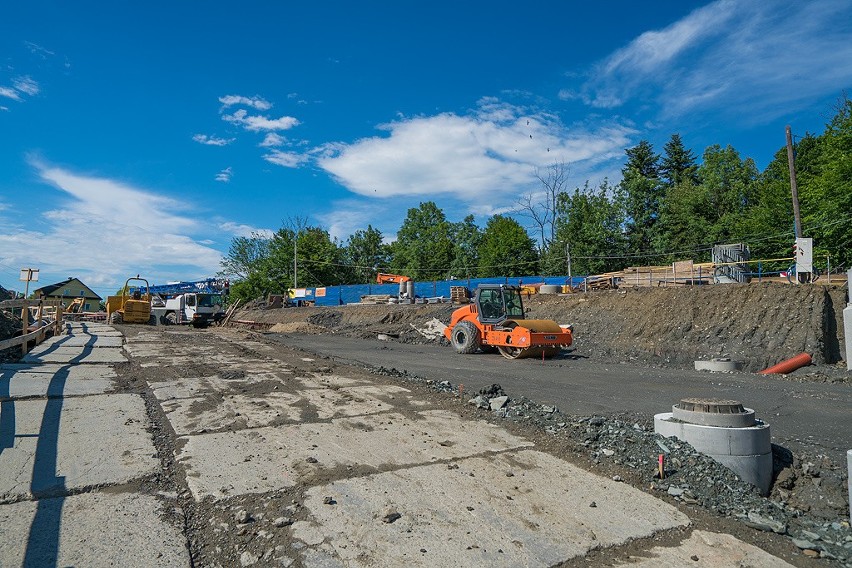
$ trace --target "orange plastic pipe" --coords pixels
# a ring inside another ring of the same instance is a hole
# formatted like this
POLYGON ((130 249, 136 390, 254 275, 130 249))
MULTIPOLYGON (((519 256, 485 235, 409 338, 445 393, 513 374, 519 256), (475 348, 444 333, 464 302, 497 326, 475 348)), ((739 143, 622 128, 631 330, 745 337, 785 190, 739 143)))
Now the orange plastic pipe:
POLYGON ((787 374, 801 367, 811 364, 812 360, 811 356, 805 352, 800 354, 761 371, 758 373, 763 375, 770 374, 787 374))

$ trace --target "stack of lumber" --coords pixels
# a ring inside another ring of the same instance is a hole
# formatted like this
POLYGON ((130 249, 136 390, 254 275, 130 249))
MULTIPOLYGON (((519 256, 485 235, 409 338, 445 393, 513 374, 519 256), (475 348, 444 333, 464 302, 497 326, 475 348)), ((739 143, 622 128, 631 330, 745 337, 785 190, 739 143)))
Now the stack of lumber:
POLYGON ((463 286, 451 286, 450 289, 451 300, 453 304, 464 304, 469 303, 470 299, 469 298, 467 289, 463 286))
POLYGON ((713 263, 694 263, 690 260, 676 262, 670 265, 628 267, 621 271, 606 273, 588 277, 588 289, 606 289, 614 287, 646 287, 669 286, 683 286, 708 284, 713 282, 713 263))
POLYGON ((380 295, 362 295, 360 298, 360 304, 387 304, 390 302, 391 296, 387 294, 382 294, 380 295))

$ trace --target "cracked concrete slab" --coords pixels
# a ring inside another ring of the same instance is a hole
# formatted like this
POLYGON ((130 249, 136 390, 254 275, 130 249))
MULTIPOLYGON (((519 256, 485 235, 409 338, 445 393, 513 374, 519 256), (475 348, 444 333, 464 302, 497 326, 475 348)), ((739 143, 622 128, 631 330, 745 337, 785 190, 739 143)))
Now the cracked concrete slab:
POLYGON ((262 398, 243 395, 230 395, 224 396, 212 393, 207 397, 177 398, 162 402, 161 405, 177 435, 183 436, 228 428, 233 429, 256 428, 269 425, 275 422, 298 422, 302 417, 303 411, 296 405, 301 399, 298 395, 274 392, 265 394, 262 398))
POLYGON ((280 373, 262 373, 247 374, 237 379, 230 379, 215 375, 199 377, 183 377, 178 380, 158 382, 151 382, 152 391, 158 400, 165 401, 175 399, 203 397, 210 393, 215 393, 223 395, 240 393, 247 387, 270 381, 278 383, 283 387, 293 377, 288 377, 286 372, 280 373))
POLYGON ((25 364, 16 363, 0 365, 0 380, 6 379, 16 375, 20 375, 29 377, 42 376, 51 376, 59 372, 65 373, 68 380, 107 379, 112 379, 116 378, 116 373, 110 366, 102 365, 83 365, 79 366, 73 365, 49 364, 25 364))
POLYGON ((185 546, 185 537, 179 528, 162 520, 160 510, 164 504, 153 497, 136 494, 109 494, 94 492, 67 497, 0 505, 0 566, 70 566, 107 567, 131 565, 142 568, 190 566, 189 556, 185 546))
POLYGON ((0 391, 8 391, 8 397, 13 400, 22 398, 43 397, 83 396, 101 394, 113 389, 114 385, 113 381, 108 378, 67 379, 61 383, 55 382, 49 374, 22 372, 16 373, 2 373, 0 380, 0 391), (8 381, 8 385, 2 384, 8 381))
POLYGON ((498 427, 485 422, 464 420, 455 414, 447 411, 432 410, 420 412, 418 419, 414 420, 393 412, 389 413, 338 419, 329 422, 259 428, 182 437, 186 444, 175 455, 187 470, 187 482, 196 499, 212 496, 218 498, 240 494, 265 492, 310 482, 316 475, 327 475, 335 470, 358 467, 372 469, 402 467, 532 446, 531 442, 513 435, 498 427))
POLYGON ((120 348, 100 347, 102 348, 80 347, 65 347, 61 346, 53 349, 49 349, 39 353, 28 353, 21 361, 25 363, 65 363, 69 364, 84 363, 120 363, 128 361, 120 348))
POLYGON ((151 438, 146 430, 147 418, 142 398, 132 393, 61 399, 17 401, 0 409, 0 420, 7 420, 6 413, 13 413, 10 419, 14 427, 14 445, 3 449, 0 458, 0 502, 32 497, 36 494, 49 494, 93 486, 124 483, 155 471, 159 465, 151 438))
POLYGON ((655 547, 642 556, 632 556, 615 565, 633 568, 679 568, 685 566, 700 568, 793 568, 790 564, 754 546, 741 541, 731 535, 696 530, 676 547, 655 547))
POLYGON ((456 470, 444 464, 432 464, 342 480, 308 489, 304 502, 310 513, 309 520, 293 524, 292 536, 309 546, 328 545, 342 566, 550 566, 583 555, 594 548, 615 546, 665 530, 689 525, 689 518, 672 506, 630 486, 597 476, 548 454, 530 449, 458 460, 456 470), (396 521, 387 522, 388 511, 401 515, 396 521))
POLYGON ((37 354, 60 347, 121 347, 123 344, 123 338, 119 336, 113 337, 90 335, 64 335, 50 338, 31 350, 30 353, 37 354))
POLYGON ((213 377, 193 378, 167 382, 152 389, 177 434, 181 436, 224 429, 258 428, 276 423, 297 422, 308 416, 321 420, 374 414, 391 410, 397 402, 420 407, 421 401, 414 400, 408 389, 391 385, 380 387, 364 385, 333 390, 325 389, 300 389, 294 392, 277 391, 254 394, 242 394, 246 387, 268 380, 278 381, 283 390, 288 383, 274 375, 249 375, 239 380, 230 380, 213 377))
POLYGON ((336 390, 322 389, 306 389, 298 391, 298 395, 312 407, 317 419, 326 420, 335 418, 359 416, 378 413, 392 410, 395 404, 406 402, 414 406, 418 406, 419 401, 415 401, 407 389, 390 385, 385 385, 381 387, 367 386, 344 387, 336 390))

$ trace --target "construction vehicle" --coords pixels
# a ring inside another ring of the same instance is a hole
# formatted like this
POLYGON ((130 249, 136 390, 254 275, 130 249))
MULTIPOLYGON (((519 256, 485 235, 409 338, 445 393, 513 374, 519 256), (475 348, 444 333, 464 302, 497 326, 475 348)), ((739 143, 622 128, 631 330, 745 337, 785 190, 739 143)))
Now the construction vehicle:
POLYGON ((527 320, 520 288, 506 285, 482 284, 476 290, 473 302, 454 311, 449 325, 444 329, 444 334, 458 354, 471 354, 478 350, 489 351, 497 350, 508 359, 536 357, 552 357, 573 343, 573 328, 569 325, 562 326, 551 320, 527 320))
POLYGON ((142 286, 137 287, 131 292, 130 282, 144 282, 146 290, 149 282, 138 275, 134 277, 128 278, 119 296, 109 296, 106 301, 107 321, 112 324, 131 323, 142 323, 156 325, 157 320, 152 311, 152 298, 150 293, 141 293, 142 286))
POLYGON ((197 328, 201 328, 224 319, 223 296, 228 293, 229 285, 227 280, 206 279, 195 281, 170 282, 164 285, 151 286, 145 289, 153 298, 152 312, 157 320, 164 325, 185 324, 190 324, 197 328))
POLYGON ((376 282, 380 284, 399 283, 411 281, 411 278, 407 276, 394 274, 382 273, 378 273, 376 282))
POLYGON ((68 304, 64 309, 64 314, 71 314, 82 313, 84 304, 85 298, 81 297, 76 297, 73 301, 68 304))

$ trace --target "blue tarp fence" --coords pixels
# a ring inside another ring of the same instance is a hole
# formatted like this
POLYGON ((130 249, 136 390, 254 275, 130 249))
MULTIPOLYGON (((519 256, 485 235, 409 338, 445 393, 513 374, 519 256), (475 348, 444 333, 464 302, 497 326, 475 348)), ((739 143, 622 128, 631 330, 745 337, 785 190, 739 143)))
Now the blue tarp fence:
MULTIPOLYGON (((414 291, 415 297, 426 298, 441 297, 450 298, 450 286, 462 286, 467 288, 472 292, 480 284, 503 284, 516 286, 533 284, 564 285, 569 284, 568 276, 523 276, 516 277, 474 278, 469 279, 419 282, 414 282, 414 291)), ((307 289, 306 298, 315 298, 316 306, 335 306, 360 302, 361 296, 368 295, 380 295, 384 294, 396 296, 400 288, 400 284, 362 284, 358 285, 329 286, 324 288, 307 289)), ((584 281, 583 277, 574 277, 570 285, 575 286, 584 281)))

